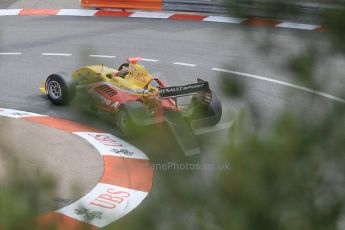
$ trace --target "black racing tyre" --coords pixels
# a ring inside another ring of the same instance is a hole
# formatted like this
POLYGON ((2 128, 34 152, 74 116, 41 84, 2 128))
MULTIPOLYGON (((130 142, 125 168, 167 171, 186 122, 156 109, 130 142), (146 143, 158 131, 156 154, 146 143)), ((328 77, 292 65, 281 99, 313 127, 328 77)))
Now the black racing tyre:
POLYGON ((212 100, 207 106, 198 99, 196 98, 192 99, 193 113, 189 118, 189 121, 196 127, 213 126, 217 124, 221 119, 222 113, 222 105, 220 100, 216 94, 212 93, 212 100))
POLYGON ((127 110, 122 106, 118 111, 116 115, 116 122, 117 128, 123 136, 127 137, 131 137, 134 134, 135 130, 135 126, 127 110))
POLYGON ((57 74, 52 74, 47 78, 45 86, 47 94, 48 99, 54 104, 57 105, 66 105, 70 103, 73 99, 75 95, 75 85, 67 80, 68 76, 67 74, 63 73, 55 73, 57 74))
POLYGON ((209 125, 215 125, 221 120, 222 112, 222 105, 220 100, 218 96, 214 93, 212 95, 212 100, 208 107, 206 113, 207 111, 207 116, 211 118, 210 120, 209 118, 209 125))
POLYGON ((124 67, 128 68, 129 67, 129 63, 124 63, 121 65, 120 66, 118 69, 118 71, 121 71, 124 67))

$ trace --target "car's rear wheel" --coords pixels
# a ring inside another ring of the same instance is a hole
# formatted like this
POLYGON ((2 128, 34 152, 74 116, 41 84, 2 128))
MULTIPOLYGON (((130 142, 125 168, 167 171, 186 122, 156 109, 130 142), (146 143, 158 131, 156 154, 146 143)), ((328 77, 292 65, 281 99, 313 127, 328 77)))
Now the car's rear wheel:
POLYGON ((53 74, 47 77, 45 88, 46 88, 46 90, 48 99, 54 104, 57 105, 65 105, 67 104, 74 98, 75 94, 75 86, 69 82, 68 82, 66 74, 60 73, 56 73, 58 74, 53 74))
POLYGON ((193 98, 196 99, 192 101, 193 109, 193 113, 189 118, 189 119, 193 126, 194 127, 212 126, 217 124, 221 120, 222 112, 222 105, 220 100, 217 95, 213 92, 211 102, 207 105, 201 101, 204 101, 199 99, 193 98))
POLYGON ((220 100, 218 96, 217 96, 214 92, 212 96, 212 100, 211 102, 207 108, 207 116, 210 117, 209 121, 209 125, 216 125, 221 120, 222 112, 222 105, 220 100))

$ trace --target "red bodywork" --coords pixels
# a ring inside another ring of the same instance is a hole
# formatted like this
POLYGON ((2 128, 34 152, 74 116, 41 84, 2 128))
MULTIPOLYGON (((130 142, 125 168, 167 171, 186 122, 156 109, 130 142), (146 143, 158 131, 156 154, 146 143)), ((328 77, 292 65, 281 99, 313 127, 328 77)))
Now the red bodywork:
MULTIPOLYGON (((122 105, 130 101, 140 101, 147 110, 153 112, 154 117, 161 117, 164 110, 168 110, 176 112, 182 111, 178 108, 174 99, 170 98, 162 98, 158 95, 149 95, 134 93, 129 90, 122 89, 115 86, 110 83, 106 82, 98 82, 93 84, 89 85, 87 92, 91 97, 93 101, 97 108, 107 112, 116 113, 122 105)), ((158 79, 155 79, 158 84, 162 87, 166 87, 164 83, 158 79)))

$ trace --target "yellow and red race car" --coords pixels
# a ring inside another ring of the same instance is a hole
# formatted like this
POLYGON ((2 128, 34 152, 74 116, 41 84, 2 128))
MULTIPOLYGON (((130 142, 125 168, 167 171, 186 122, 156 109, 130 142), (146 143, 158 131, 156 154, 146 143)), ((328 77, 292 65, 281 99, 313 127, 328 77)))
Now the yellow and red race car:
POLYGON ((72 101, 76 94, 90 101, 93 109, 102 112, 113 114, 118 129, 124 136, 130 136, 132 128, 138 125, 149 125, 166 121, 173 123, 178 120, 187 120, 191 123, 209 125, 214 125, 218 123, 221 118, 222 110, 221 102, 215 94, 210 90, 208 82, 198 79, 197 83, 180 86, 167 87, 164 82, 157 78, 155 78, 141 65, 137 63, 141 58, 129 58, 127 62, 121 65, 118 70, 101 65, 96 65, 86 66, 74 71, 71 77, 64 73, 59 73, 51 74, 42 84, 41 90, 53 104, 60 105, 65 105, 72 101), (189 103, 182 105, 178 105, 177 97, 190 96, 191 99, 189 103))

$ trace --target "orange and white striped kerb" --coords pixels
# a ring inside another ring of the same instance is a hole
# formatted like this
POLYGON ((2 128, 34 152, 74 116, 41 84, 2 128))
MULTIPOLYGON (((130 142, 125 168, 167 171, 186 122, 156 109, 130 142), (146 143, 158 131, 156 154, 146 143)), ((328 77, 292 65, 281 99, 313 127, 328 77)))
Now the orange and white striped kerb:
POLYGON ((0 108, 0 116, 15 118, 53 127, 68 132, 72 133, 82 138, 96 148, 104 160, 104 172, 102 177, 98 184, 87 194, 75 202, 58 210, 43 215, 37 218, 42 227, 47 227, 51 225, 58 226, 59 229, 95 229, 103 227, 113 222, 127 214, 139 205, 150 192, 152 185, 153 171, 145 154, 134 146, 110 134, 101 132, 95 129, 70 121, 38 114, 9 109, 0 108))
POLYGON ((322 32, 326 32, 329 30, 321 25, 309 24, 292 22, 280 20, 275 20, 259 18, 240 18, 224 16, 206 15, 202 15, 182 13, 161 12, 139 11, 126 11, 106 9, 107 10, 81 9, 0 9, 0 17, 7 16, 67 16, 90 17, 123 17, 134 18, 157 19, 180 20, 197 21, 211 23, 209 22, 216 23, 239 24, 251 26, 269 27, 304 30, 322 32))
POLYGON ((162 10, 163 5, 162 0, 81 0, 81 7, 88 8, 109 8, 130 9, 134 9, 153 10, 162 10))

